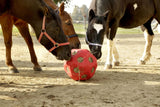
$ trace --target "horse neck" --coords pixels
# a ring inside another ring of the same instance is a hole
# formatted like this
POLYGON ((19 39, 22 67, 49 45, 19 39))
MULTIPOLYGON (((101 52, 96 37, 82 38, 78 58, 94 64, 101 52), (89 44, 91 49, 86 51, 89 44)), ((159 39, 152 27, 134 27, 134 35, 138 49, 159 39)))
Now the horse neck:
POLYGON ((10 14, 25 21, 30 24, 31 24, 31 25, 35 31, 37 37, 39 36, 41 29, 43 18, 44 13, 43 12, 43 4, 45 7, 45 3, 43 2, 40 1, 42 0, 10 0, 10 7, 8 11, 10 14))
POLYGON ((52 8, 53 9, 57 9, 59 7, 57 6, 56 5, 52 0, 44 0, 46 4, 52 8))

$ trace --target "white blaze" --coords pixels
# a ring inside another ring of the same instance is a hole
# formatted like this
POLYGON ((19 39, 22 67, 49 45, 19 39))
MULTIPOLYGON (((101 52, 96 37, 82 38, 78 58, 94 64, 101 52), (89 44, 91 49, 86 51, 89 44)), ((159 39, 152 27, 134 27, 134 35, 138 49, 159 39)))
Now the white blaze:
POLYGON ((96 29, 97 33, 101 32, 99 31, 103 29, 103 25, 101 24, 95 24, 92 26, 96 29))

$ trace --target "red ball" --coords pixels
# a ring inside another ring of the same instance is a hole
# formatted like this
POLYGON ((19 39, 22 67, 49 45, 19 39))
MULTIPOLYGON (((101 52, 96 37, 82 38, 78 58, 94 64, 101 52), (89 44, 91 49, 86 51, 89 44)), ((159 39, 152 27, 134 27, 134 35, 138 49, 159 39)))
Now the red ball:
POLYGON ((71 59, 69 61, 65 62, 64 67, 65 72, 69 75, 68 76, 75 80, 87 80, 91 78, 92 78, 95 73, 97 66, 97 59, 86 49, 72 49, 71 53, 72 53, 71 59))

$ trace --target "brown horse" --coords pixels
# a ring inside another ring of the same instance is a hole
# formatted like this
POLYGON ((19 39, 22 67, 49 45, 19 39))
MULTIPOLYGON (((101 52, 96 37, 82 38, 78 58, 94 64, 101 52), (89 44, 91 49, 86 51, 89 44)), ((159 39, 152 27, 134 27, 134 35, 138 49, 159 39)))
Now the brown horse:
MULTIPOLYGON (((19 0, 5 3, 7 2, 4 0, 4 2, 0 2, 0 19, 0 23, 2 27, 5 45, 6 47, 6 63, 9 68, 9 71, 15 73, 19 72, 18 71, 16 67, 14 65, 12 61, 11 55, 12 39, 12 28, 14 24, 17 27, 21 34, 24 38, 28 46, 30 52, 31 58, 31 60, 34 65, 34 70, 37 71, 41 71, 41 67, 39 65, 37 61, 37 58, 33 47, 33 43, 29 32, 28 26, 28 22, 31 24, 35 31, 37 38, 39 38, 40 33, 42 25, 42 20, 43 16, 42 15, 45 13, 41 13, 41 9, 48 11, 52 11, 49 13, 47 13, 46 20, 46 24, 44 25, 47 25, 47 23, 51 23, 49 21, 50 16, 55 18, 54 20, 58 21, 57 16, 50 8, 46 6, 48 8, 39 7, 42 5, 47 5, 42 3, 44 2, 41 0, 34 1, 33 3, 29 5, 30 4, 25 5, 25 2, 22 6, 21 2, 22 4, 24 1, 19 1, 19 0), (17 6, 21 6, 18 11, 16 8, 15 2, 18 3, 17 6), (26 22, 15 17, 15 16, 16 16, 25 20, 28 21, 26 22), (32 14, 30 14, 27 12, 26 11, 27 8, 29 12, 33 10, 32 14), (24 10, 24 14, 21 14, 22 11, 20 9, 24 10), (35 10, 33 5, 36 5, 35 10), (10 4, 8 8, 8 6, 7 3, 10 4), (39 20, 41 20, 41 23, 39 23, 39 20), (13 15, 15 15, 13 16, 11 16, 10 13, 13 15), (3 8, 4 6, 4 10, 2 8, 3 8), (39 13, 39 17, 38 15, 39 13)), ((60 43, 64 41, 66 41, 65 38, 61 38, 64 39, 65 40, 60 40, 60 38, 64 35, 62 30, 60 29, 62 28, 57 27, 57 24, 58 24, 59 27, 59 22, 56 24, 54 21, 55 24, 50 24, 52 25, 50 28, 50 25, 46 26, 46 30, 47 32, 51 37, 52 41, 53 40, 52 38, 57 39, 60 43), (52 35, 54 36, 58 36, 59 33, 61 37, 52 37, 52 35), (53 29, 55 33, 53 33, 51 28, 53 28, 53 29), (54 29, 54 28, 58 30, 57 31, 55 30, 54 29)), ((51 53, 55 55, 59 59, 65 59, 65 60, 69 59, 69 53, 67 54, 64 52, 70 52, 70 49, 64 51, 60 53, 60 50, 67 46, 59 47, 53 46, 58 49, 54 50, 51 50, 51 53), (66 54, 64 55, 62 55, 62 53, 64 53, 66 54)), ((41 41, 40 41, 42 45, 44 45, 48 50, 52 48, 52 44, 51 41, 47 40, 46 37, 42 37, 41 41)), ((31 2, 31 0, 29 1, 25 1, 27 3, 31 2)), ((75 39, 77 39, 76 36, 75 39)))

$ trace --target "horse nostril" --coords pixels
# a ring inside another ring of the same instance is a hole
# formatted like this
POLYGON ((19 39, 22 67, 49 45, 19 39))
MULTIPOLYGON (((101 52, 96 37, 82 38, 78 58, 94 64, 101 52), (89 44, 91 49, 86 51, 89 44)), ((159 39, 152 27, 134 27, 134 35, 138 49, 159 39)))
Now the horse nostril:
POLYGON ((70 52, 66 54, 68 55, 66 56, 71 57, 71 53, 70 52))
POLYGON ((99 50, 99 46, 95 46, 95 50, 99 50))
POLYGON ((71 57, 71 54, 69 52, 68 57, 71 57))
POLYGON ((67 56, 68 57, 67 60, 70 60, 71 58, 71 53, 68 53, 67 56))

